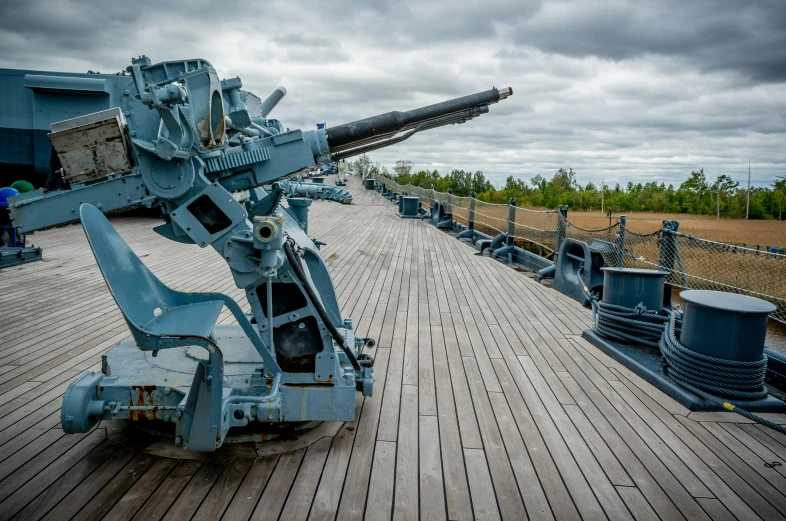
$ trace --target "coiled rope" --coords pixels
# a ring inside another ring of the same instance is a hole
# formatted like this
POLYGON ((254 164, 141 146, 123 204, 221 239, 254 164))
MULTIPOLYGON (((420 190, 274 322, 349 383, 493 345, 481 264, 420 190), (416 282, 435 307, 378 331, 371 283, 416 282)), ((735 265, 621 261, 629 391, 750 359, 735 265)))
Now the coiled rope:
POLYGON ((675 311, 656 312, 647 310, 641 303, 634 309, 601 302, 585 288, 585 293, 591 300, 593 312, 593 331, 604 338, 659 348, 662 355, 663 372, 681 387, 712 403, 786 435, 786 428, 738 407, 719 396, 745 400, 756 400, 766 398, 768 394, 765 384, 767 357, 762 354, 762 359, 750 362, 728 360, 704 355, 691 350, 679 341, 678 336, 682 323, 682 313, 675 311))
POLYGON ((649 311, 640 303, 635 309, 619 306, 601 301, 593 304, 594 318, 593 316, 594 331, 603 337, 628 343, 642 344, 649 347, 658 348, 668 317, 653 311, 649 311))
POLYGON ((678 312, 670 312, 668 323, 664 329, 660 345, 664 366, 664 373, 679 385, 699 396, 726 409, 786 435, 786 428, 772 422, 741 408, 735 406, 717 395, 746 400, 754 400, 766 398, 768 394, 765 384, 765 378, 767 367, 767 356, 763 354, 761 360, 751 361, 736 361, 717 358, 692 351, 679 341, 675 330, 678 312))

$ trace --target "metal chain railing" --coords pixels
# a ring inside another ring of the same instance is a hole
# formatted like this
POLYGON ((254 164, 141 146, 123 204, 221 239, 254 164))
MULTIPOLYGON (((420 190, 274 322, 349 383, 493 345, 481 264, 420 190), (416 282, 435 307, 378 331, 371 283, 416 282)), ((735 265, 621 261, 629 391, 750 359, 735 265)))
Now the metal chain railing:
POLYGON ((563 214, 559 214, 561 222, 564 228, 564 237, 584 242, 594 251, 600 253, 604 259, 604 265, 615 267, 623 267, 624 263, 624 256, 625 230, 619 221, 603 228, 597 229, 589 229, 581 227, 569 221, 563 214))
POLYGON ((626 257, 626 267, 643 267, 668 271, 667 282, 675 286, 690 289, 715 290, 747 295, 767 300, 777 307, 770 317, 786 324, 786 255, 768 252, 698 238, 678 232, 678 224, 674 221, 665 221, 659 235, 636 235, 637 243, 625 245, 631 255, 626 257))
POLYGON ((552 253, 557 250, 557 246, 559 234, 559 210, 543 211, 539 211, 516 207, 514 227, 514 237, 525 242, 531 242, 552 253))
POLYGON ((511 205, 486 203, 473 197, 464 197, 411 185, 400 185, 392 179, 373 173, 374 180, 396 194, 407 193, 418 197, 423 208, 431 208, 434 201, 439 201, 455 220, 465 225, 472 221, 476 229, 494 234, 503 233, 523 243, 537 246, 542 255, 550 255, 557 251, 564 237, 586 242, 592 250, 603 254, 605 266, 653 269, 668 271, 667 282, 680 288, 717 290, 754 296, 773 303, 777 308, 770 318, 786 324, 786 255, 707 240, 680 233, 678 221, 664 221, 661 228, 648 233, 641 233, 628 229, 624 215, 605 228, 590 229, 579 226, 569 220, 567 206, 554 210, 540 211, 517 207, 511 212, 511 205))

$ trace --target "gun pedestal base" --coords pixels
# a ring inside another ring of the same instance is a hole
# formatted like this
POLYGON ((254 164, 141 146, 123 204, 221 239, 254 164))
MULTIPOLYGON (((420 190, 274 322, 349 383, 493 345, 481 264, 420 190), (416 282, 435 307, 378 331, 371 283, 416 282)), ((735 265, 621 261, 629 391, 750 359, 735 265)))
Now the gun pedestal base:
MULTIPOLYGON (((98 379, 94 389, 90 387, 91 399, 104 404, 102 420, 125 420, 148 433, 175 439, 177 425, 186 418, 180 413, 192 388, 192 381, 199 365, 209 360, 208 352, 203 347, 191 346, 162 349, 155 356, 153 351, 141 351, 133 341, 127 341, 112 348, 102 359, 102 373, 86 373, 88 377, 98 379)), ((314 373, 285 373, 277 397, 269 402, 256 404, 243 424, 244 417, 224 418, 223 423, 231 425, 222 443, 263 442, 279 437, 290 438, 325 421, 352 421, 355 416, 355 382, 336 377, 317 382, 314 373)), ((237 325, 219 325, 213 333, 223 356, 223 399, 233 396, 247 397, 262 396, 269 392, 272 382, 256 349, 237 325)), ((79 383, 77 379, 72 393, 67 393, 64 402, 64 411, 79 411, 79 383)), ((92 417, 100 412, 91 411, 92 417)))

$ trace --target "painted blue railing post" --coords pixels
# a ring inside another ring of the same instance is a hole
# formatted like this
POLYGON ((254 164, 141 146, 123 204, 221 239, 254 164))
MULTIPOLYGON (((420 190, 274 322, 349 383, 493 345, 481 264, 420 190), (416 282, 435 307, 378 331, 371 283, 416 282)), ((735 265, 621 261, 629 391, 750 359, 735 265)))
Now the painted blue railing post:
POLYGON ((669 273, 666 278, 666 283, 676 285, 682 284, 683 287, 688 288, 688 283, 680 261, 679 268, 680 280, 678 280, 674 264, 678 257, 677 233, 679 225, 679 221, 673 220, 664 220, 662 224, 662 234, 660 241, 659 270, 660 269, 669 273))
POLYGON ((625 267, 625 258, 626 254, 625 245, 626 223, 626 216, 621 214, 620 219, 619 246, 621 254, 620 263, 620 267, 625 267))
POLYGON ((563 208, 560 204, 557 209, 558 214, 557 233, 555 244, 554 256, 555 262, 561 245, 565 237, 566 233, 567 205, 563 208))
POLYGON ((508 202, 509 207, 508 211, 507 234, 507 244, 512 246, 514 242, 515 229, 516 207, 516 198, 510 198, 508 202))
POLYGON ((468 211, 467 222, 467 229, 458 234, 458 239, 465 238, 470 238, 474 244, 475 239, 474 226, 474 192, 470 192, 469 197, 468 211))

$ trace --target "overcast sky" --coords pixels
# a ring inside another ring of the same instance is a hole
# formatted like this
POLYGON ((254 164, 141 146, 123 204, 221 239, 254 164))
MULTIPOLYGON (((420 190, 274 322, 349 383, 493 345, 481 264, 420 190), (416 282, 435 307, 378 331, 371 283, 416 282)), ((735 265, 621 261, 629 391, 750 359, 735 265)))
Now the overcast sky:
POLYGON ((291 128, 309 129, 322 120, 330 126, 392 110, 405 110, 490 88, 512 86, 515 96, 491 107, 490 113, 468 123, 420 134, 401 144, 371 154, 372 159, 392 167, 397 159, 411 159, 417 168, 482 170, 496 183, 511 174, 526 179, 538 174, 549 176, 559 167, 573 167, 581 183, 658 181, 678 184, 694 169, 704 168, 709 177, 725 173, 744 183, 750 158, 754 185, 770 185, 775 175, 786 175, 786 0, 603 0, 599 1, 461 0, 437 2, 367 1, 136 1, 132 2, 43 0, 0 3, 0 66, 41 70, 117 72, 130 64, 130 57, 143 53, 155 61, 200 57, 210 61, 222 77, 240 76, 246 88, 264 98, 275 86, 284 85, 289 93, 272 114, 291 128))

